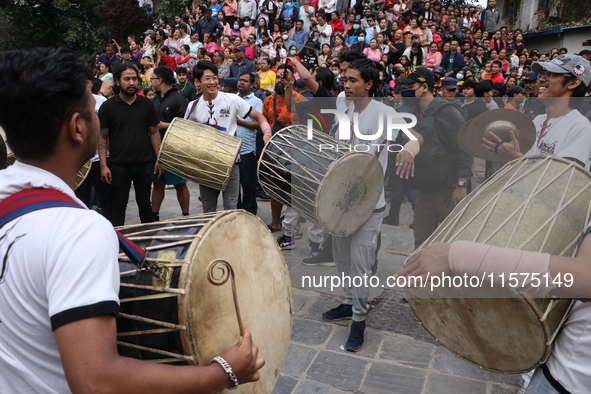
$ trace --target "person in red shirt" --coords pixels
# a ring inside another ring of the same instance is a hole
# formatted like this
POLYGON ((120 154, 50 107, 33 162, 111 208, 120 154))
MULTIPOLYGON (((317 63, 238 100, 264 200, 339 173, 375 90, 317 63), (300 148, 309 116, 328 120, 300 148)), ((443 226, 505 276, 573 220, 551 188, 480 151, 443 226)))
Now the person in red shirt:
POLYGON ((519 110, 525 99, 525 93, 526 93, 525 89, 518 85, 515 85, 508 89, 508 97, 507 102, 504 108, 506 109, 519 110))
POLYGON ((496 60, 492 62, 491 71, 491 81, 494 83, 504 83, 504 78, 502 74, 501 75, 501 70, 503 66, 502 62, 500 60, 496 60))
POLYGON ((332 34, 333 38, 338 34, 346 35, 348 31, 348 29, 345 22, 339 16, 337 11, 333 11, 331 14, 331 20, 327 23, 331 26, 332 30, 332 34))
POLYGON ((158 53, 160 60, 166 62, 166 65, 172 69, 174 71, 176 71, 176 62, 174 58, 175 57, 169 56, 169 48, 166 46, 162 46, 158 53))

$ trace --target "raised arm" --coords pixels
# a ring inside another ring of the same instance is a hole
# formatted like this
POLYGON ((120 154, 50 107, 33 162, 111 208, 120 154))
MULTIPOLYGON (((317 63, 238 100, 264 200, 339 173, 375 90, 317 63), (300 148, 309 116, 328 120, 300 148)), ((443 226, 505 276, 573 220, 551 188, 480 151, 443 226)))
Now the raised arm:
POLYGON ((313 77, 310 73, 308 69, 294 56, 289 56, 288 59, 292 62, 295 67, 297 72, 299 75, 300 79, 302 79, 307 86, 309 90, 312 94, 317 94, 319 84, 313 77))

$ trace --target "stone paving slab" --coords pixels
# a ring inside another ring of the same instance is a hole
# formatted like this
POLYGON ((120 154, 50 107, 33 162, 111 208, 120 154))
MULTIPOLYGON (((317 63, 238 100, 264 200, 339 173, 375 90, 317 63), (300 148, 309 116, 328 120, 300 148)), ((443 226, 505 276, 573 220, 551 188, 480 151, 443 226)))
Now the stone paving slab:
POLYGON ((301 377, 308 368, 319 351, 312 348, 291 343, 289 346, 288 353, 282 371, 283 374, 289 375, 295 377, 301 377))
POLYGON ((485 380, 487 377, 487 371, 471 364, 461 359, 443 347, 438 347, 432 360, 432 367, 434 370, 445 374, 459 376, 474 379, 485 380))
POLYGON ((340 389, 356 392, 359 388, 371 363, 361 359, 344 354, 340 354, 326 351, 321 351, 316 358, 306 373, 307 378, 333 386, 340 389))
POLYGON ((293 323, 291 339, 292 342, 317 346, 325 343, 332 332, 334 327, 333 325, 325 324, 311 320, 299 319, 295 318, 293 323))
MULTIPOLYGON (((341 394, 345 392, 345 391, 337 389, 329 385, 313 381, 305 380, 300 382, 293 392, 293 394, 341 394)), ((280 393, 283 394, 288 394, 286 393, 280 393)))
POLYGON ((431 373, 427 378, 426 386, 422 392, 424 394, 442 394, 446 393, 461 394, 487 394, 487 385, 485 382, 437 373, 431 373))
POLYGON ((421 394, 426 377, 427 371, 405 366, 398 366, 384 363, 374 362, 371 367, 363 383, 360 391, 369 394, 421 394))
POLYGON ((417 340, 405 337, 386 337, 383 342, 378 357, 379 359, 384 360, 395 361, 405 366, 425 369, 429 368, 436 346, 417 340))

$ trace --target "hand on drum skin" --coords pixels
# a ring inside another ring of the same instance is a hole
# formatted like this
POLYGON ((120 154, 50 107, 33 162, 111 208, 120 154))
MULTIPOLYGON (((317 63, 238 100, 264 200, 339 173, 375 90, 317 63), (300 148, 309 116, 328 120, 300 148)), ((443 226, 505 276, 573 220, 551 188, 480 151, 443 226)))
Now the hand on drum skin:
POLYGON ((112 178, 111 172, 109 168, 105 166, 101 168, 101 181, 111 184, 112 178))
MULTIPOLYGON (((516 138, 513 130, 511 130, 510 133, 511 142, 505 142, 498 146, 497 153, 507 157, 512 160, 524 156, 520 150, 519 143, 516 138)), ((482 140, 482 146, 492 152, 495 152, 495 149, 499 143, 503 141, 502 139, 492 132, 489 132, 490 136, 490 139, 484 138, 482 140)))
POLYGON ((221 357, 230 365, 240 384, 254 382, 260 379, 260 375, 257 371, 265 365, 265 360, 258 356, 258 348, 252 341, 252 335, 246 331, 244 337, 240 337, 238 343, 234 346, 225 348, 219 355, 221 357))
MULTIPOLYGON (((448 275, 452 274, 449 264, 448 255, 451 244, 447 243, 435 243, 420 251, 420 252, 409 258, 409 259, 404 266, 396 275, 405 277, 414 276, 412 277, 421 276, 425 281, 427 278, 427 274, 431 272, 430 276, 444 274, 448 275)), ((413 285, 414 281, 409 280, 408 283, 413 285)))
POLYGON ((402 150, 397 154, 396 159, 396 165, 397 167, 396 174, 400 176, 400 178, 408 179, 409 175, 414 178, 414 159, 412 155, 407 151, 402 150))
POLYGON ((455 187, 453 192, 452 199, 454 206, 455 206, 462 200, 466 197, 467 193, 467 188, 465 187, 455 187))
POLYGON ((263 138, 265 145, 271 138, 272 137, 268 135, 264 135, 263 138))

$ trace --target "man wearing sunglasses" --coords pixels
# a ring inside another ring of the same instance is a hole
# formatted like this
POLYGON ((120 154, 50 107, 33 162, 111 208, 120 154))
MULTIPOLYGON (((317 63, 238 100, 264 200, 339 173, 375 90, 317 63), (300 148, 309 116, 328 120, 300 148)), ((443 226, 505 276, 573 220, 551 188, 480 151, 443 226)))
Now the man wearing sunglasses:
MULTIPOLYGON (((565 54, 558 57, 549 62, 537 62, 533 64, 532 69, 538 76, 538 97, 546 107, 546 114, 539 115, 533 119, 537 134, 535 143, 525 155, 554 155, 572 160, 589 170, 591 151, 591 123, 575 108, 580 104, 588 89, 591 78, 591 67, 588 61, 577 55, 565 54)), ((510 160, 525 156, 520 152, 518 140, 512 130, 510 143, 503 141, 497 136, 492 133, 488 139, 483 139, 483 145, 493 152, 501 153, 510 160)))

